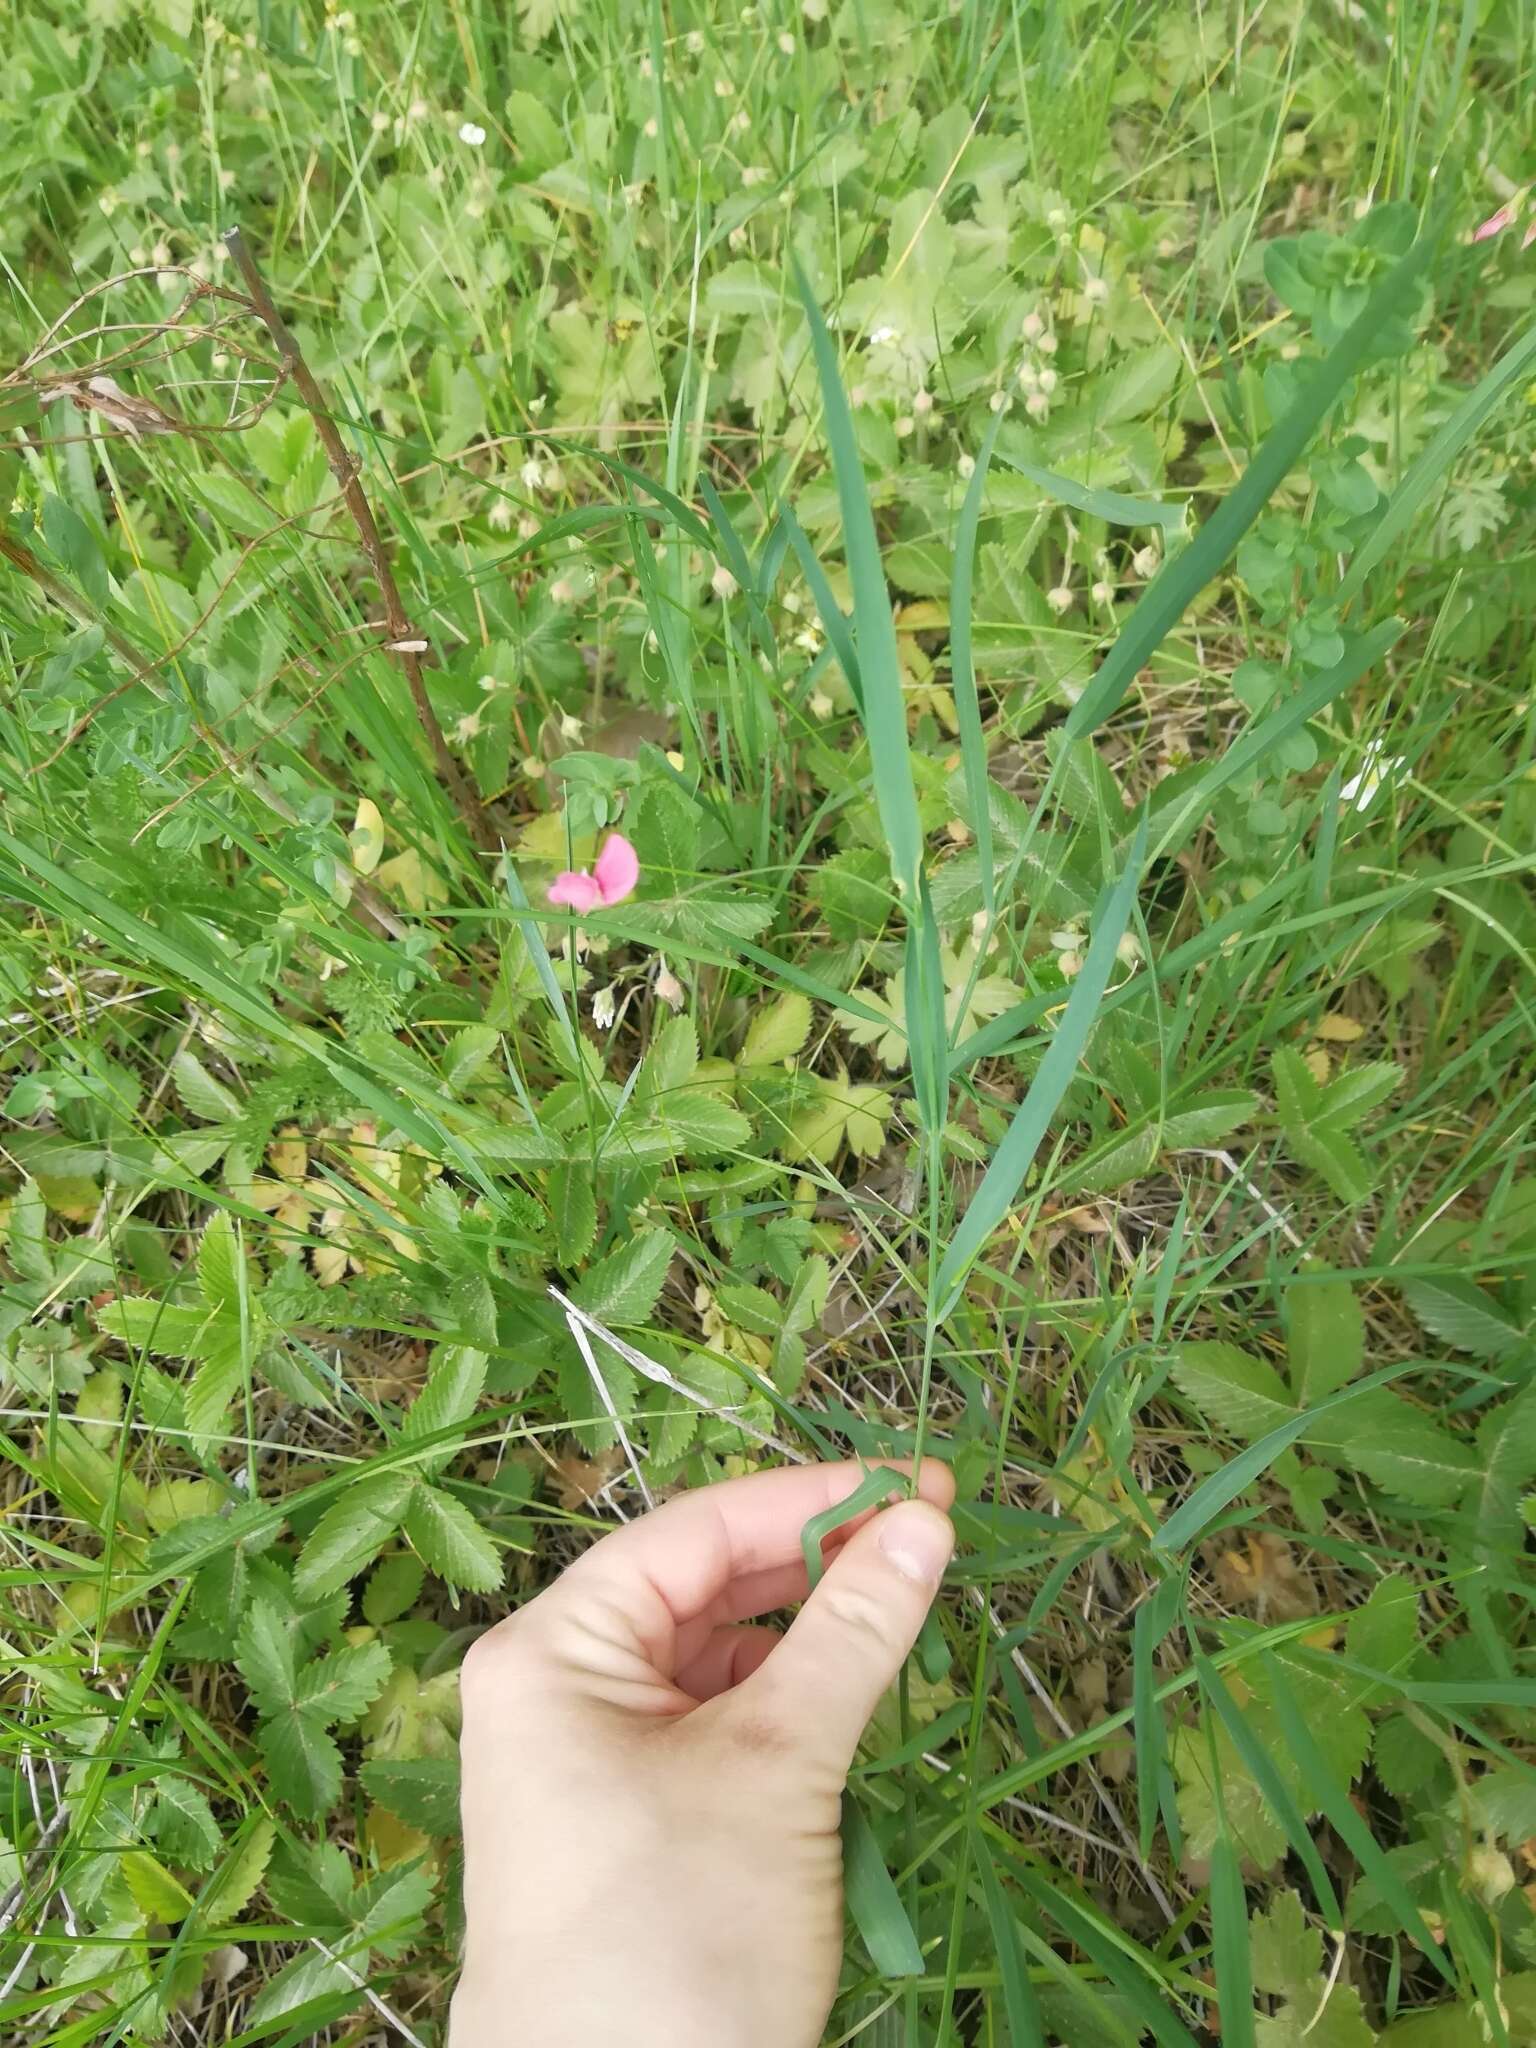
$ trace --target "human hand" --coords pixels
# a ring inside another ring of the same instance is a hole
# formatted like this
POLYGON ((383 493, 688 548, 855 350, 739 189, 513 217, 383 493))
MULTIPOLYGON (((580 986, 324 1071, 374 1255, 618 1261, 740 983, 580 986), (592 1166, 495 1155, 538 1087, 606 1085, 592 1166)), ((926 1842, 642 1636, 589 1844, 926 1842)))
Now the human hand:
POLYGON ((799 1539, 806 1521, 853 1494, 863 1475, 857 1463, 779 1469, 692 1492, 599 1541, 551 1587, 472 1645, 461 1672, 466 1945, 452 2016, 451 2048, 500 2048, 555 2039, 662 2048, 816 2048, 835 1996, 842 1950, 841 1794, 864 1727, 915 1641, 953 1547, 951 1474, 931 1459, 921 1470, 921 1497, 853 1518, 827 1538, 828 1568, 810 1598, 799 1539), (739 1624, 802 1599, 806 1603, 786 1634, 739 1624))

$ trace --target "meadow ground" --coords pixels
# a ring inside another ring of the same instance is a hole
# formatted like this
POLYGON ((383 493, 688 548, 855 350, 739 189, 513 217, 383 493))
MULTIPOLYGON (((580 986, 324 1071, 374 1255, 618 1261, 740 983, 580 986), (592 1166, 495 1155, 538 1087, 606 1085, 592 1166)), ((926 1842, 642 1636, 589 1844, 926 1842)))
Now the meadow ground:
POLYGON ((1530 1135, 1536 781, 1531 13, 1526 2, 1209 5, 533 0, 417 6, 40 0, 12 15, 0 88, 0 512, 0 1216, 0 2033, 27 2043, 440 2041, 456 1946, 456 1665, 472 1635, 645 1499, 792 1455, 934 1451, 955 1464, 962 1544, 939 1615, 861 1754, 847 1814, 861 1847, 834 2042, 1188 2048, 1480 2048, 1536 2040, 1536 1694, 1528 1533, 1536 1463, 1536 1195, 1530 1135), (579 914, 546 897, 620 826, 641 857, 634 893, 579 914))

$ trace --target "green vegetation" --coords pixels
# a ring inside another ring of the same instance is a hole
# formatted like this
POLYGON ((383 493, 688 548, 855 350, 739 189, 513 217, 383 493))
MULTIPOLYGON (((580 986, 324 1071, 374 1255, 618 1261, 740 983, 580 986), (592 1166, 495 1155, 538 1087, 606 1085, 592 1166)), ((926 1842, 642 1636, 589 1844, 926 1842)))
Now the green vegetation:
POLYGON ((963 1506, 952 1590, 855 1773, 841 2042, 1267 2048, 1495 2048, 1536 2040, 1536 1632, 1527 1544, 1536 1474, 1536 1178, 1529 1175, 1536 802, 1533 248, 1523 251, 1533 24, 1526 4, 1164 7, 567 0, 415 6, 39 0, 13 17, 4 77, 5 373, 0 382, 0 985, 4 994, 0 1276, 0 2027, 27 2042, 441 2040, 456 1943, 456 1665, 472 1635, 643 1498, 787 1456, 929 1450, 954 1461, 963 1506), (620 825, 643 862, 636 893, 578 919, 546 899, 620 825))

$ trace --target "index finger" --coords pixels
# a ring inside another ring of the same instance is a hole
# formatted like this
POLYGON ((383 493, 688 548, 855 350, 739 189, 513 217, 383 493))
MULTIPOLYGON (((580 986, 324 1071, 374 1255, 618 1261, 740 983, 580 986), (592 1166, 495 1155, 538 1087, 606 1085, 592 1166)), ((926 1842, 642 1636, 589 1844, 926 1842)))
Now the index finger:
MULTIPOLYGON (((893 1495, 903 1494, 909 1466, 892 1460, 786 1467, 727 1481, 683 1495, 598 1542, 543 1598, 553 1603, 581 1599, 589 1591, 633 1599, 636 1622, 658 1667, 665 1669, 674 1630, 703 1613, 737 1580, 798 1564, 804 1523, 851 1497, 872 1465, 890 1464, 893 1495)), ((953 1475, 940 1460, 925 1458, 919 1480, 920 1496, 946 1509, 954 1497, 953 1475)))

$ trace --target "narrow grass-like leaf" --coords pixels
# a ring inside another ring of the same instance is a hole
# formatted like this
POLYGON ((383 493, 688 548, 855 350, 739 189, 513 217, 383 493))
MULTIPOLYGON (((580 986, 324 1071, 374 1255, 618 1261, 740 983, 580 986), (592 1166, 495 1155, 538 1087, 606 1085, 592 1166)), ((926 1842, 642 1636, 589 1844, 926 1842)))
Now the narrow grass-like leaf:
POLYGON ((1177 846, 1222 788, 1254 768, 1288 736, 1299 729, 1381 660, 1406 630, 1404 621, 1395 617, 1383 621, 1348 648, 1339 662, 1314 678, 1262 720, 1248 728, 1205 773, 1162 832, 1158 854, 1177 846))
POLYGON ((994 872, 991 804, 988 789, 987 753, 976 686, 972 637, 972 612, 976 544, 986 480, 1004 413, 994 414, 968 486, 956 532, 949 607, 951 683, 979 868, 983 908, 990 923, 994 910, 994 872))
POLYGON ((1151 1959, 1138 1950, 1133 1963, 1120 1941, 1060 1889, 1022 1864, 1015 1864, 1014 1877, 1036 1903, 1114 1984, 1132 2007, 1142 2032, 1151 2034, 1165 2048, 1194 2048, 1193 2039, 1186 2027, 1168 2011, 1168 1995, 1161 1983, 1155 1996, 1144 1975, 1151 1959))
MULTIPOLYGON (((1113 525, 1160 527, 1171 539, 1184 533, 1189 515, 1186 504, 1171 505, 1157 500, 1142 499, 1111 490, 1087 486, 1021 459, 1004 450, 999 453, 999 460, 1046 492, 1053 499, 1087 515, 1100 518, 1113 525)), ((982 462, 978 457, 977 475, 981 474, 982 462)))
POLYGON ((1121 878, 1106 894, 1094 919, 1091 942, 1065 1011, 1031 1085, 950 1242, 934 1285, 940 1301, 939 1321, 951 1313, 969 1267, 1010 1207, 1080 1060, 1117 956, 1116 950, 1129 922, 1146 846, 1147 820, 1142 814, 1121 878))
POLYGON ((1044 2034, 1039 2007, 1020 1952, 1014 1915, 1010 1910, 986 1839, 978 1833, 976 1844, 976 1860, 991 1926, 992 1944, 1002 1979, 1003 1998, 1010 2048, 1043 2048, 1044 2034))
POLYGON ((1224 2048, 1254 2048, 1253 1988, 1246 1897, 1237 1853, 1223 1816, 1211 1853, 1209 1896, 1211 1911, 1214 1978, 1221 2019, 1220 2037, 1224 2048))
POLYGON ((822 1543, 828 1535, 851 1519, 902 1490, 902 1475, 887 1468, 878 1468, 868 1472, 847 1498, 808 1520, 801 1531, 801 1546, 809 1584, 813 1590, 819 1583, 825 1568, 821 1550, 822 1543))
POLYGON ((1281 1423, 1205 1479, 1160 1528, 1150 1547, 1162 1553, 1178 1550, 1196 1538, 1213 1519, 1322 1415, 1372 1388, 1383 1386, 1420 1367, 1420 1361, 1409 1360, 1376 1372, 1281 1423))
POLYGON ((857 651, 850 622, 839 606, 823 569, 791 508, 784 502, 779 510, 779 523, 793 550, 814 602, 831 650, 843 670, 862 717, 864 698, 857 651))
POLYGON ((842 512, 845 553, 854 600, 854 637, 863 696, 862 712, 869 746, 876 803, 887 840, 893 878, 911 911, 915 908, 922 839, 911 766, 895 626, 861 459, 830 333, 804 276, 797 271, 797 284, 807 317, 822 393, 826 434, 842 512))
POLYGON ((1385 1856, 1316 1745, 1276 1659, 1262 1652, 1272 1700, 1288 1747, 1309 1794, 1353 1854, 1381 1897, 1397 1913, 1402 1927, 1440 1975, 1455 1990, 1457 1979, 1393 1865, 1385 1856))
POLYGON ((845 1895, 848 1911, 878 1972, 887 1979, 922 1975, 923 1967, 922 1951, 870 1824, 851 1793, 845 1791, 842 1807, 842 1833, 845 1895))
POLYGON ((1535 327, 1512 345, 1464 398, 1415 459, 1391 497, 1380 520, 1350 562, 1335 598, 1341 609, 1354 600, 1370 574, 1417 515, 1428 496, 1455 459, 1516 382, 1536 365, 1536 331, 1535 327))
POLYGON ((1304 1817, 1285 1784, 1275 1764, 1247 1722, 1213 1664, 1199 1652, 1192 1660, 1205 1695, 1219 1716, 1310 1877, 1318 1905, 1329 1927, 1337 1931, 1343 1924, 1339 1902, 1304 1817))
POLYGON ((1132 682, 1201 589, 1216 576, 1366 359, 1383 325, 1400 316, 1410 304, 1437 238, 1426 230, 1371 293, 1359 315, 1304 384, 1300 396, 1275 425, 1239 481, 1188 547, 1169 558, 1142 596, 1101 667, 1068 716, 1067 733, 1073 738, 1093 731, 1114 712, 1132 682))
POLYGON ((1144 1861, 1150 1854, 1163 1781, 1168 1772, 1164 1723, 1156 1696, 1157 1684, 1153 1658, 1171 1626, 1182 1590, 1182 1578, 1176 1573, 1164 1579, 1136 1608, 1132 1642, 1132 1696, 1138 1796, 1138 1844, 1144 1861))

